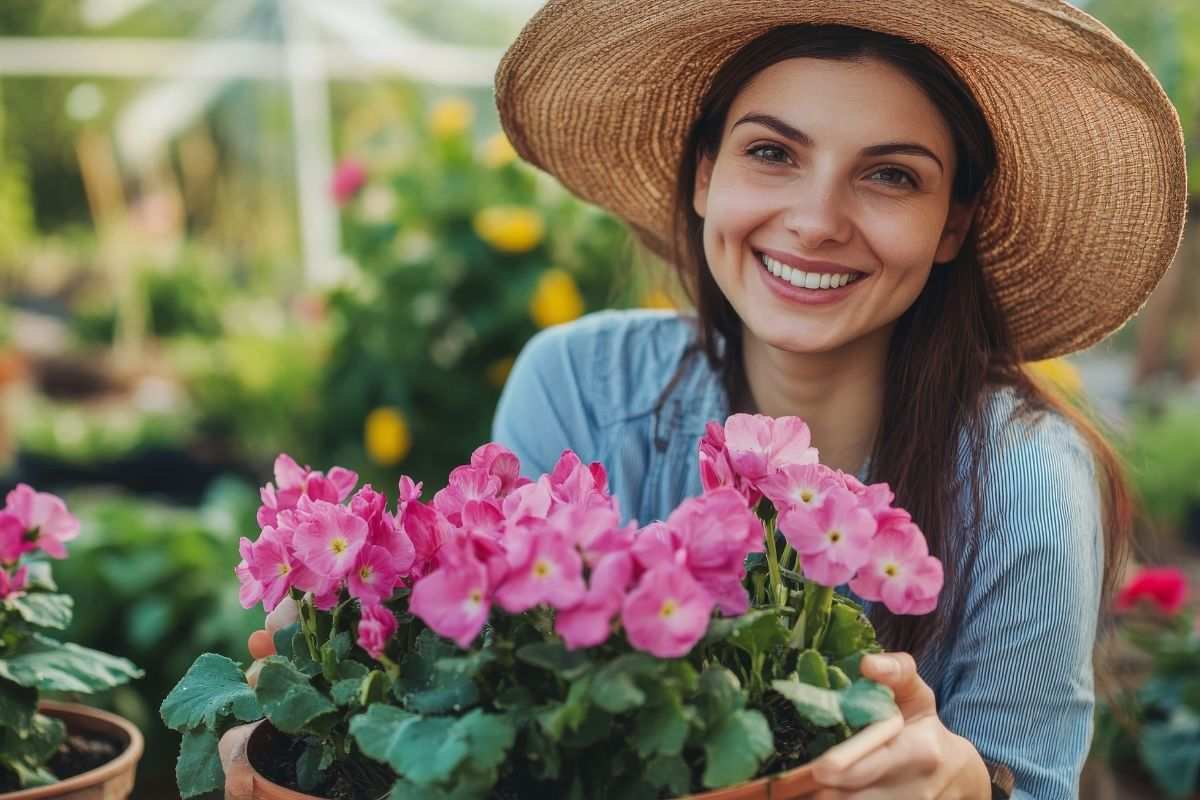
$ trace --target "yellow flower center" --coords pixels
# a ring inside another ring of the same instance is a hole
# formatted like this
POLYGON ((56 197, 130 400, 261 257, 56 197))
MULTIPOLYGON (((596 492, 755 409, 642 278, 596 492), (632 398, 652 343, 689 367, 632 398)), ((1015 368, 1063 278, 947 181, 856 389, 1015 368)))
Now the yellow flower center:
POLYGON ((814 496, 814 492, 810 489, 802 489, 799 494, 801 501, 805 503, 809 503, 813 500, 814 496))
POLYGON ((330 542, 330 550, 336 555, 342 555, 348 548, 348 543, 343 537, 334 537, 330 542))
POLYGON ((482 602, 483 594, 481 589, 473 589, 469 594, 469 603, 475 606, 479 606, 482 602))
POLYGON ((835 543, 839 542, 843 535, 839 530, 834 529, 828 532, 828 538, 831 543, 835 543))
POLYGON ((897 565, 893 563, 890 563, 884 566, 883 571, 887 576, 891 577, 895 577, 898 573, 899 569, 897 565))
POLYGON ((535 578, 544 578, 551 574, 552 568, 551 564, 544 559, 538 559, 533 566, 532 572, 535 578))
POLYGON ((368 565, 364 565, 359 571, 359 575, 361 580, 365 582, 370 581, 373 574, 372 568, 368 565))
POLYGON ((290 565, 282 562, 277 565, 277 575, 284 576, 290 573, 290 565))
POLYGON ((671 598, 664 600, 659 612, 659 616, 665 619, 671 617, 676 611, 678 606, 675 600, 671 598))

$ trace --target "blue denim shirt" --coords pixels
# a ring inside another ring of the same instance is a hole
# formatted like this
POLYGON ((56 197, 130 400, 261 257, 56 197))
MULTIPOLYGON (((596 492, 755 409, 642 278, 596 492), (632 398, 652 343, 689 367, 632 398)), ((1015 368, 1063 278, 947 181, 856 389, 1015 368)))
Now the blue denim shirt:
MULTIPOLYGON (((1103 566, 1100 503, 1091 455, 1075 428, 1056 414, 1015 420, 1013 395, 1002 391, 993 394, 988 404, 989 464, 979 551, 967 577, 970 583, 960 627, 930 649, 919 665, 921 676, 935 690, 940 718, 948 728, 971 741, 985 759, 1007 764, 1016 775, 1016 798, 1058 800, 1078 797, 1078 777, 1092 737, 1094 697, 1092 661, 1103 566)), ((692 319, 668 311, 603 311, 539 333, 521 352, 505 387, 494 420, 493 439, 515 451, 528 478, 550 471, 563 449, 571 448, 585 461, 603 462, 624 517, 644 523, 665 518, 684 498, 701 493, 696 448, 707 420, 725 420, 729 406, 720 382, 703 357, 691 358, 665 403, 658 402, 696 332, 692 319)))

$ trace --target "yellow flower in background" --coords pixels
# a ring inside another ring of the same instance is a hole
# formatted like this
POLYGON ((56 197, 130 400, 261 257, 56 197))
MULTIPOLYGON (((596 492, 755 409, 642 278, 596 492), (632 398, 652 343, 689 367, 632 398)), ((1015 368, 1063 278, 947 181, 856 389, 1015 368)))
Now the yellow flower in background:
POLYGON ((411 448, 411 433, 406 419, 400 409, 390 406, 383 406, 375 409, 368 414, 364 427, 364 443, 367 454, 372 461, 383 466, 391 466, 399 463, 406 457, 411 448))
POLYGON ((642 308, 655 309, 662 309, 673 310, 677 308, 676 304, 669 294, 660 288, 655 288, 648 291, 642 296, 640 304, 642 308))
POLYGON ((532 319, 540 329, 571 321, 579 317, 584 311, 584 301, 577 285, 571 275, 562 269, 552 268, 543 272, 539 279, 529 305, 529 312, 532 319))
POLYGON ((498 133, 485 140, 481 152, 481 157, 485 166, 492 169, 496 169, 507 165, 517 159, 517 153, 507 138, 503 133, 498 133))
POLYGON ((1080 375, 1076 367, 1068 361, 1062 358, 1054 358, 1028 364, 1028 368, 1033 375, 1068 396, 1077 396, 1083 393, 1083 383, 1080 375))
POLYGON ((495 249, 502 252, 513 254, 528 252, 537 246, 543 239, 545 232, 545 222, 540 213, 531 208, 516 206, 493 206, 480 210, 473 219, 473 227, 478 236, 495 249))
POLYGON ((465 133, 473 122, 475 113, 474 108, 468 101, 460 97, 448 97, 436 102, 431 109, 429 116, 429 127, 433 136, 439 139, 445 139, 465 133))
POLYGON ((512 368, 515 360, 512 356, 507 356, 496 360, 487 366, 485 372, 485 376, 489 384, 498 388, 503 387, 512 368))

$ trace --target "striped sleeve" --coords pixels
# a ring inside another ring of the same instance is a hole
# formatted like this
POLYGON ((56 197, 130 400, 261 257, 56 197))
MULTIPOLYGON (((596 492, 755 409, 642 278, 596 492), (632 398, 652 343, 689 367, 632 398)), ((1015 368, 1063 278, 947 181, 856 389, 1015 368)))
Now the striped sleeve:
POLYGON ((949 653, 938 691, 940 716, 947 727, 971 741, 985 759, 1009 765, 1016 778, 1016 799, 1066 800, 1078 797, 1078 779, 1092 736, 1094 697, 1092 656, 1102 584, 1103 554, 1100 502, 1093 461, 1078 432, 1062 417, 1046 414, 1033 421, 1011 421, 997 428, 984 494, 984 516, 979 549, 957 639, 949 653))

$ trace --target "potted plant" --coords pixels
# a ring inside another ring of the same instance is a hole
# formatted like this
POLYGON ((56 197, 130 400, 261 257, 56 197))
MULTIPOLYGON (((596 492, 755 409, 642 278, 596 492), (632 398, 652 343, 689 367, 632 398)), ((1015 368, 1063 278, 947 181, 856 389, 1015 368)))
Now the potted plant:
POLYGON ((421 501, 421 486, 402 478, 394 514, 384 496, 339 467, 323 475, 279 457, 275 482, 264 487, 258 540, 241 539, 241 601, 273 610, 288 596, 298 603, 299 621, 279 631, 252 688, 239 665, 217 654, 202 655, 161 705, 164 722, 184 735, 176 777, 185 798, 222 786, 216 741, 230 726, 264 718, 248 745, 260 797, 398 798, 479 797, 675 797, 738 785, 737 797, 799 797, 812 789, 805 763, 869 725, 899 714, 889 689, 859 676, 859 658, 880 648, 861 608, 832 589, 847 582, 861 598, 884 602, 897 613, 928 613, 943 583, 941 563, 929 556, 924 537, 884 484, 869 486, 819 464, 804 422, 736 414, 722 426, 711 422, 699 447, 704 494, 684 501, 665 521, 623 525, 603 467, 565 451, 552 472, 532 482, 521 477, 516 456, 494 443, 479 447, 429 504, 421 501), (274 795, 272 785, 308 794, 274 795))
POLYGON ((1186 575, 1175 567, 1145 567, 1133 575, 1117 597, 1117 610, 1128 612, 1122 621, 1123 636, 1146 665, 1131 685, 1120 687, 1112 699, 1100 707, 1094 751, 1112 767, 1115 797, 1200 798, 1200 618, 1187 612, 1188 582, 1186 575), (1135 606, 1146 606, 1140 613, 1134 613, 1135 606))
POLYGON ((135 767, 143 749, 142 736, 132 724, 116 716, 75 704, 38 701, 41 693, 89 693, 118 686, 142 673, 126 660, 56 639, 45 632, 65 629, 72 619, 72 598, 57 592, 45 557, 66 558, 65 543, 78 535, 79 525, 60 498, 22 484, 9 493, 0 515, 0 796, 8 800, 97 797, 125 798, 132 789, 135 767))

